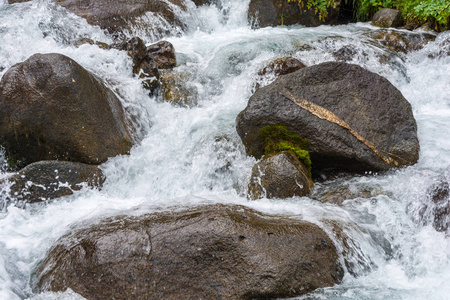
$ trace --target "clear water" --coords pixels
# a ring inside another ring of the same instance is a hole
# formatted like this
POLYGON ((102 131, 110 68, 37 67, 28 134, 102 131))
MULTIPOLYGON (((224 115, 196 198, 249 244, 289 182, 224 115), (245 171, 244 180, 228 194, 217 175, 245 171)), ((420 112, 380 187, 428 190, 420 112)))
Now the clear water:
MULTIPOLYGON (((85 189, 46 205, 31 205, 24 210, 11 206, 0 213, 0 299, 84 299, 71 291, 38 295, 32 293, 29 280, 33 270, 55 241, 70 230, 106 217, 125 213, 138 214, 215 203, 227 203, 244 205, 266 213, 286 215, 316 223, 331 235, 347 270, 342 284, 315 292, 299 299, 450 299, 450 236, 432 228, 432 211, 426 208, 430 201, 429 189, 441 180, 450 181, 450 56, 436 56, 450 38, 450 33, 443 33, 421 50, 406 55, 393 53, 369 37, 371 33, 379 30, 367 24, 311 28, 294 26, 252 30, 246 19, 248 0, 218 0, 215 5, 197 8, 188 0, 188 12, 178 12, 186 27, 173 29, 159 19, 160 31, 151 31, 141 26, 129 34, 139 34, 148 44, 163 38, 175 45, 179 65, 174 71, 189 77, 187 84, 196 96, 196 105, 189 107, 172 105, 157 98, 149 98, 137 79, 132 77, 131 61, 123 51, 101 49, 94 45, 73 46, 73 42, 82 38, 111 43, 113 39, 101 30, 49 1, 36 0, 32 2, 9 5, 3 0, 0 5, 0 77, 13 65, 26 59, 33 54, 57 52, 69 56, 100 77, 118 94, 129 116, 134 118, 136 144, 129 155, 112 158, 101 167, 108 178, 102 191, 85 189), (356 193, 366 191, 361 196, 338 205, 323 203, 307 197, 282 200, 262 200, 250 202, 246 199, 247 186, 254 159, 247 156, 235 129, 235 117, 246 105, 256 83, 267 84, 274 78, 258 78, 257 73, 271 59, 288 54, 309 65, 335 60, 332 53, 346 45, 355 45, 357 53, 352 62, 388 78, 411 103, 417 121, 421 152, 419 162, 414 166, 385 173, 335 179, 316 184, 313 195, 320 195, 342 186, 356 193), (171 32, 164 37, 160 32, 171 32)), ((4 167, 4 158, 0 153, 0 177, 7 177, 4 167)), ((157 22, 150 14, 143 19, 157 22)))

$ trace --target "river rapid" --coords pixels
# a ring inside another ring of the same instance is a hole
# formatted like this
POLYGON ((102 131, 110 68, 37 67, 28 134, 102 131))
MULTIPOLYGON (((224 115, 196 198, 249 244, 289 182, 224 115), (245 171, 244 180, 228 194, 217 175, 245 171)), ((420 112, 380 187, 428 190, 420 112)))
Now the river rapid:
MULTIPOLYGON (((185 26, 181 28, 172 28, 158 20, 166 35, 139 28, 128 34, 138 35, 148 44, 162 39, 170 41, 175 47, 178 64, 175 71, 186 79, 185 84, 192 93, 193 104, 180 106, 164 102, 158 97, 150 98, 137 79, 132 77, 132 62, 124 51, 102 49, 89 43, 75 48, 74 42, 82 38, 109 43, 113 42, 112 37, 51 1, 41 0, 10 5, 0 0, 0 78, 13 65, 36 53, 60 53, 70 57, 99 77, 118 94, 128 114, 134 121, 136 144, 129 155, 112 158, 101 166, 107 179, 101 191, 87 188, 47 204, 29 205, 24 210, 11 205, 0 212, 0 299, 85 299, 73 292, 34 294, 29 283, 33 271, 57 239, 71 230, 107 217, 122 214, 137 215, 205 204, 224 203, 244 205, 265 213, 288 216, 313 222, 325 230, 335 243, 346 271, 343 282, 336 286, 323 289, 297 299, 450 299, 450 235, 433 229, 433 213, 430 192, 439 182, 450 182, 450 56, 440 53, 443 47, 449 47, 450 32, 441 33, 422 49, 406 54, 395 52, 371 38, 371 33, 381 30, 366 23, 310 28, 298 26, 252 29, 247 20, 248 0, 218 0, 215 5, 199 7, 187 0, 187 12, 178 12, 185 26), (257 83, 265 85, 275 78, 258 79, 258 72, 273 58, 289 55, 299 59, 307 65, 336 60, 333 52, 351 44, 357 52, 351 62, 383 76, 399 89, 411 104, 417 123, 421 149, 419 162, 413 166, 380 174, 369 173, 351 177, 325 177, 316 183, 311 197, 296 197, 284 200, 246 200, 247 186, 255 159, 247 156, 235 128, 236 115, 244 109, 257 83), (357 196, 339 205, 317 201, 324 195, 340 188, 345 188, 357 196), (337 222, 343 231, 337 236, 332 229, 337 222)), ((7 176, 4 157, 0 154, 0 179, 7 176)), ((0 188, 2 195, 9 187, 3 184, 0 188)))

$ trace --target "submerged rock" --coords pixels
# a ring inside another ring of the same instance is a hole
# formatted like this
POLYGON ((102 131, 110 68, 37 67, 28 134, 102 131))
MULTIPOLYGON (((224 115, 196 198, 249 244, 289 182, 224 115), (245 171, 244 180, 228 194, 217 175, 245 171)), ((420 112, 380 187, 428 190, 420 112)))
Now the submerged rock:
POLYGON ((0 181, 0 185, 7 182, 12 183, 6 196, 8 200, 20 206, 26 203, 35 203, 58 198, 64 196, 73 194, 73 192, 81 189, 84 185, 92 187, 101 187, 104 181, 104 177, 102 172, 97 166, 71 162, 61 161, 40 161, 29 165, 15 174, 0 181))
POLYGON ((214 205, 178 212, 155 213, 138 217, 116 217, 71 233, 59 239, 37 270, 33 283, 38 291, 63 291, 69 288, 88 299, 260 299, 300 296, 321 287, 331 286, 341 281, 344 273, 332 241, 318 226, 302 221, 265 215, 241 206, 214 205))
POLYGON ((399 27, 403 25, 403 21, 400 10, 386 8, 382 8, 376 12, 372 19, 372 25, 384 28, 393 27, 399 27))
POLYGON ((70 58, 60 54, 36 54, 25 61, 10 68, 3 77, 0 86, 0 139, 9 160, 19 168, 31 163, 44 160, 62 160, 92 164, 99 164, 104 162, 110 157, 128 153, 132 145, 132 139, 128 130, 123 108, 119 100, 113 92, 104 85, 101 81, 70 58))
POLYGON ((313 171, 332 169, 355 172, 386 170, 391 168, 412 165, 419 159, 419 144, 417 136, 417 127, 410 105, 400 92, 384 78, 355 65, 343 63, 328 62, 298 70, 299 71, 279 77, 275 82, 258 90, 250 99, 247 106, 237 117, 237 130, 246 148, 248 154, 260 158, 264 153, 264 146, 261 137, 261 129, 270 125, 278 124, 287 126, 288 130, 307 140, 310 144, 308 150, 311 158, 313 171))
POLYGON ((160 79, 161 83, 161 88, 163 100, 177 105, 190 107, 196 105, 197 103, 198 92, 196 88, 190 84, 190 75, 186 73, 181 72, 177 72, 174 70, 162 70, 160 79))
POLYGON ((301 163, 293 153, 286 151, 267 157, 253 167, 251 179, 249 186, 249 197, 254 200, 265 197, 270 198, 288 198, 296 196, 305 196, 309 194, 312 188, 313 183, 310 177, 310 173, 306 167, 301 163))
POLYGON ((440 183, 433 187, 430 193, 431 203, 429 209, 431 209, 432 221, 433 226, 437 231, 444 232, 450 232, 450 187, 449 182, 445 181, 441 181, 440 183))

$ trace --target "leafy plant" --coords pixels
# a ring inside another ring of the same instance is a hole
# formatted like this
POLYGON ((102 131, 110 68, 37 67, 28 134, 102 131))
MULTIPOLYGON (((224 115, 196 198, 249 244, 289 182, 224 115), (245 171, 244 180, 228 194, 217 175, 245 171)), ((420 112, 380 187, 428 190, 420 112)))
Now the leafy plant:
POLYGON ((295 154, 300 161, 307 167, 309 173, 311 173, 311 160, 309 154, 309 152, 305 149, 309 147, 309 142, 302 138, 298 134, 290 132, 285 125, 272 125, 262 128, 260 132, 260 135, 263 141, 263 144, 266 156, 284 151, 290 151, 295 154))
POLYGON ((324 21, 328 15, 328 11, 327 9, 333 5, 334 5, 334 0, 288 0, 288 2, 297 2, 300 8, 303 9, 305 8, 305 4, 308 10, 314 9, 315 14, 319 16, 319 20, 324 21))

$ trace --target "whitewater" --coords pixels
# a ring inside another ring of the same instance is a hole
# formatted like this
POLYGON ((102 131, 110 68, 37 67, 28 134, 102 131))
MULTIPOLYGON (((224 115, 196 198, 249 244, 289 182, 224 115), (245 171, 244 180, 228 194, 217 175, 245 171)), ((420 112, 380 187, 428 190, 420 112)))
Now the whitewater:
MULTIPOLYGON (((11 5, 4 0, 0 4, 0 78, 12 66, 37 53, 60 53, 68 56, 99 77, 118 95, 129 117, 133 121, 135 144, 129 155, 111 158, 100 167, 106 176, 106 182, 101 190, 86 188, 49 203, 29 205, 24 209, 11 205, 0 210, 0 299, 85 299, 73 292, 33 294, 30 279, 36 267, 56 240, 68 232, 110 216, 126 214, 139 215, 151 212, 166 211, 205 204, 223 203, 244 205, 265 213, 302 219, 316 224, 328 233, 338 249, 346 273, 342 283, 296 299, 428 299, 450 299, 450 236, 433 228, 433 213, 430 192, 438 183, 450 181, 450 56, 439 54, 450 38, 450 32, 434 33, 437 38, 422 49, 405 54, 392 51, 372 39, 370 33, 381 30, 366 23, 310 28, 298 26, 253 29, 247 20, 248 0, 221 0, 210 6, 197 7, 189 0, 186 11, 178 11, 185 27, 173 27, 149 15, 148 21, 156 22, 165 29, 163 34, 138 27, 128 33, 129 37, 140 36, 146 44, 167 40, 174 45, 179 65, 173 70, 187 79, 184 83, 196 98, 192 105, 176 105, 162 101, 159 96, 150 98, 138 79, 132 77, 132 62, 125 52, 112 49, 106 50, 87 43, 76 48, 73 42, 85 38, 111 44, 113 40, 111 36, 51 1, 39 0, 11 5), (377 174, 325 178, 316 184, 310 197, 249 201, 246 196, 252 168, 257 160, 247 155, 235 128, 236 115, 244 109, 257 84, 266 85, 276 78, 267 77, 261 82, 257 74, 271 59, 291 55, 309 66, 336 59, 332 53, 350 44, 357 50, 352 62, 387 78, 412 105, 417 124, 421 149, 419 162, 414 166, 377 174), (358 196, 339 205, 320 202, 320 196, 344 186, 358 196), (340 237, 333 234, 333 226, 336 222, 344 229, 340 237)), ((8 176, 4 154, 0 153, 0 179, 8 176)), ((10 186, 0 186, 0 202, 10 186)))

